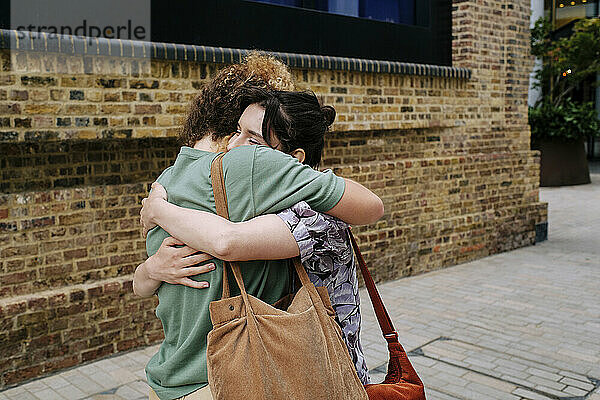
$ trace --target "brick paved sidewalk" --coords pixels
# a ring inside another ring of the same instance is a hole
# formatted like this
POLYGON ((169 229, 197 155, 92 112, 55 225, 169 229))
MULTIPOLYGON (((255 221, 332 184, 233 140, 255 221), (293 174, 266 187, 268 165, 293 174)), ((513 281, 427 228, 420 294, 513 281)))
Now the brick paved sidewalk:
MULTIPOLYGON (((592 185, 541 189, 542 201, 549 201, 549 240, 540 244, 439 271, 380 285, 380 290, 411 359, 423 380, 430 400, 457 399, 579 399, 600 400, 600 175, 592 175, 592 185)), ((143 369, 146 362, 158 347, 154 346, 96 362, 0 392, 0 400, 13 399, 147 399, 147 389, 143 369)), ((363 342, 374 382, 382 379, 387 354, 366 295, 363 290, 363 342)))

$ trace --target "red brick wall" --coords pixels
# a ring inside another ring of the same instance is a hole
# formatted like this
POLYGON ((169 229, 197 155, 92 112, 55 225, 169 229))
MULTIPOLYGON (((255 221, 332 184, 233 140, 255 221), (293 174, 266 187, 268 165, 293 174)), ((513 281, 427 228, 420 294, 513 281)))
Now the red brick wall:
MULTIPOLYGON (((221 65, 215 64, 94 56, 74 56, 1 50, 0 55, 0 331, 0 387, 134 347, 157 342, 161 337, 161 325, 154 315, 155 299, 136 299, 131 292, 132 273, 145 254, 138 224, 139 202, 156 176, 175 158, 178 148, 175 138, 189 100, 221 65)), ((529 150, 529 129, 526 118, 528 75, 532 62, 528 49, 529 1, 453 1, 453 66, 471 68, 471 79, 392 74, 293 69, 299 87, 312 89, 339 112, 333 132, 327 136, 323 166, 366 185, 382 197, 387 211, 379 223, 357 229, 358 238, 378 280, 394 279, 452 265, 534 243, 536 224, 546 221, 546 205, 538 201, 538 154, 529 150)))

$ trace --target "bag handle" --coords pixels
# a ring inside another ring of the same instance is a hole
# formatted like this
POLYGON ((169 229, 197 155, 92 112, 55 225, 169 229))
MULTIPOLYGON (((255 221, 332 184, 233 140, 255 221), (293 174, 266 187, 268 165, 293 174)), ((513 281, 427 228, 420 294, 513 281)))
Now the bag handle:
MULTIPOLYGON (((229 220, 227 197, 225 192, 224 177, 222 166, 222 159, 225 153, 220 153, 213 161, 211 165, 211 181, 213 189, 216 211, 218 215, 229 220)), ((226 262, 224 260, 223 265, 222 298, 226 298, 230 297, 228 278, 226 266, 226 262)))
MULTIPOLYGON (((220 153, 213 161, 211 165, 211 180, 217 214, 229 220, 227 198, 225 189, 224 174, 222 166, 223 157, 225 153, 220 153)), ((223 261, 222 299, 229 298, 230 294, 227 270, 227 265, 229 265, 232 270, 235 279, 245 303, 249 306, 250 304, 243 280, 240 267, 237 263, 223 261)))
MULTIPOLYGON (((227 199, 225 187, 224 174, 222 166, 224 153, 220 153, 213 161, 211 165, 211 180, 217 214, 229 220, 227 199)), ((230 293, 226 266, 229 265, 233 272, 237 284, 245 301, 249 304, 246 291, 241 272, 241 268, 237 262, 229 262, 223 261, 223 282, 222 299, 230 297, 230 293)), ((306 271, 301 262, 299 257, 294 257, 292 261, 302 284, 305 287, 312 293, 310 289, 311 283, 306 271)))
POLYGON ((350 228, 348 228, 347 231, 353 247, 364 281, 376 315, 379 325, 384 337, 388 343, 396 342, 398 339, 398 335, 394 327, 391 319, 382 300, 372 277, 370 273, 350 228))

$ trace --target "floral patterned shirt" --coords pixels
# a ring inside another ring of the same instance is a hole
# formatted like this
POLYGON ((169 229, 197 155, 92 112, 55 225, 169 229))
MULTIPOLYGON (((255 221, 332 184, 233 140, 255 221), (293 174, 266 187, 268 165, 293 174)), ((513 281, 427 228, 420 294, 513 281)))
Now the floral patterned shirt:
POLYGON ((343 337, 356 368, 359 377, 363 384, 369 383, 368 370, 360 341, 360 329, 361 325, 360 302, 356 272, 356 263, 351 244, 347 232, 348 224, 334 217, 314 211, 306 202, 301 202, 277 214, 289 227, 299 247, 301 260, 306 269, 311 282, 317 286, 322 286, 327 288, 332 305, 336 313, 336 318, 341 327, 343 337))

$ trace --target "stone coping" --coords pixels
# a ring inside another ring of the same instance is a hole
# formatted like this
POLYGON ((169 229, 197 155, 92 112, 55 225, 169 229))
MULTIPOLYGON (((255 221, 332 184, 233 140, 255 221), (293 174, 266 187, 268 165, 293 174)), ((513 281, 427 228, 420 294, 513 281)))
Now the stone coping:
MULTIPOLYGON (((64 35, 0 29, 0 49, 9 49, 25 51, 52 52, 70 55, 95 55, 138 58, 149 58, 159 60, 171 60, 218 63, 237 63, 251 50, 169 43, 136 41, 120 39, 112 39, 64 35)), ((390 61, 278 52, 267 52, 280 59, 293 68, 321 69, 428 76, 464 79, 471 79, 471 70, 464 68, 390 61)))

